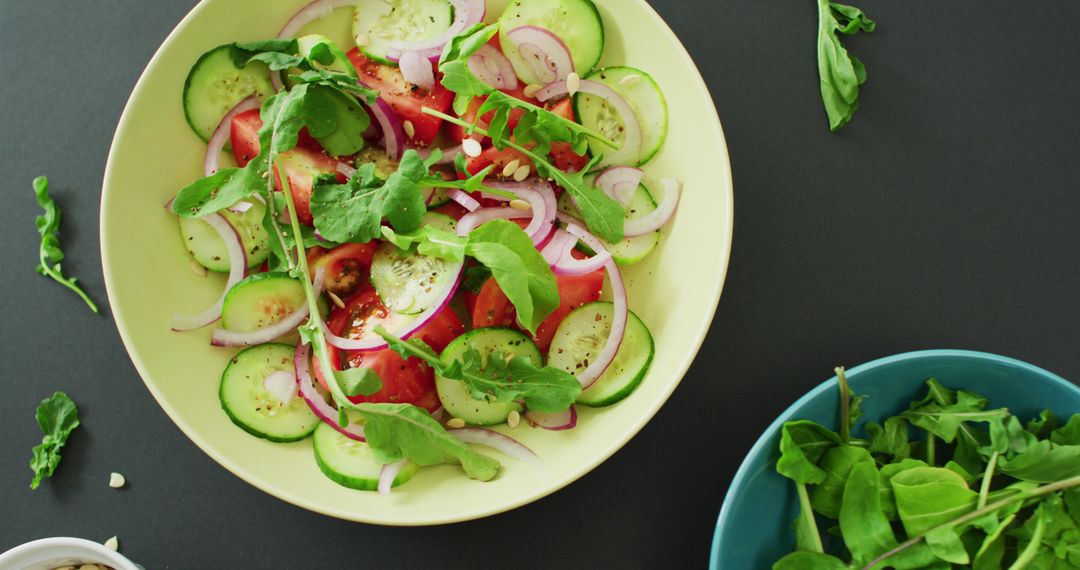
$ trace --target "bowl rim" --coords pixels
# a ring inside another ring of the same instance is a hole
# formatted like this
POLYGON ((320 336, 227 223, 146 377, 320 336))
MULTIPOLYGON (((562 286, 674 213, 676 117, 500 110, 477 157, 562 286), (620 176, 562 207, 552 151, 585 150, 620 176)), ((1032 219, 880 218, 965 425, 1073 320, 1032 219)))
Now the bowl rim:
MULTIPOLYGON (((722 532, 728 523, 731 516, 731 499, 736 488, 741 487, 748 476, 751 458, 759 454, 769 445, 783 423, 791 419, 799 408, 822 393, 835 387, 838 378, 834 375, 813 388, 786 408, 762 433, 744 457, 725 494, 714 532, 710 553, 710 570, 718 570, 718 558, 722 532)), ((1080 394, 1080 388, 1062 377, 1038 366, 1010 357, 987 352, 959 349, 928 349, 901 353, 883 357, 861 364, 845 372, 849 378, 863 372, 901 361, 912 360, 934 357, 968 357, 1012 366, 1028 370, 1063 388, 1080 394)))
MULTIPOLYGON (((149 377, 145 365, 133 349, 132 335, 125 323, 113 317, 126 352, 143 382, 160 407, 185 436, 216 462, 241 480, 276 498, 309 511, 344 520, 390 526, 432 526, 481 519, 509 511, 539 500, 579 480, 608 459, 635 437, 658 412, 681 382, 695 359, 712 325, 724 287, 730 263, 734 226, 734 189, 728 145, 714 99, 694 59, 664 19, 644 0, 631 0, 658 26, 662 34, 691 65, 689 88, 701 95, 705 102, 704 115, 712 119, 705 122, 721 144, 714 150, 723 167, 718 186, 724 195, 718 199, 725 203, 727 215, 722 219, 724 244, 714 252, 721 256, 718 275, 713 277, 714 285, 708 297, 711 301, 703 311, 705 317, 690 335, 691 341, 673 374, 674 379, 656 399, 625 432, 562 477, 497 506, 458 515, 450 515, 414 521, 402 521, 323 507, 295 493, 267 483, 215 449, 191 427, 163 397, 149 377)), ((117 139, 131 127, 131 104, 144 88, 149 76, 160 64, 162 53, 174 43, 179 35, 209 3, 223 0, 200 0, 172 30, 157 49, 140 75, 127 100, 110 145, 103 182, 99 222, 99 241, 103 276, 111 310, 115 288, 109 267, 113 264, 106 245, 105 229, 109 220, 105 203, 114 179, 117 161, 117 139)))
POLYGON ((84 556, 92 556, 97 558, 93 563, 107 563, 120 570, 140 570, 140 567, 119 552, 110 549, 99 543, 86 539, 74 537, 51 537, 34 540, 17 546, 0 553, 0 563, 12 563, 16 558, 32 556, 37 558, 50 556, 53 551, 56 556, 68 556, 62 552, 80 551, 85 552, 84 556))

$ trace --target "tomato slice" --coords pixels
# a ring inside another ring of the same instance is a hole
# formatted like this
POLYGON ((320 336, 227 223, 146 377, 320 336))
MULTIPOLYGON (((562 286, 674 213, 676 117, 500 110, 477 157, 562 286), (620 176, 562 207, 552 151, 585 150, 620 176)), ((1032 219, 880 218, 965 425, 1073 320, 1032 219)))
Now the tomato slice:
MULTIPOLYGON (((336 170, 337 162, 320 149, 315 141, 301 131, 300 142, 297 147, 278 155, 278 161, 287 176, 299 219, 304 224, 311 225, 313 220, 310 209, 310 201, 315 178, 325 174, 334 174, 342 184, 347 179, 336 170)), ((237 164, 242 167, 260 153, 260 146, 258 132, 263 124, 258 109, 239 114, 233 118, 230 133, 231 144, 237 164)), ((278 174, 275 170, 275 189, 281 192, 282 186, 278 174)))
POLYGON ((382 64, 366 57, 355 47, 346 54, 365 85, 380 92, 380 96, 394 111, 400 118, 411 122, 415 131, 415 135, 407 140, 415 146, 425 147, 430 145, 436 137, 443 121, 436 117, 423 113, 421 109, 425 106, 444 113, 450 108, 454 94, 446 89, 437 81, 433 89, 429 91, 421 89, 407 82, 398 67, 382 64))
POLYGON ((329 251, 316 247, 308 250, 308 261, 313 275, 318 268, 322 267, 326 269, 324 277, 324 289, 332 292, 342 298, 348 297, 362 285, 367 283, 369 270, 378 244, 375 240, 371 242, 343 244, 329 251))
MULTIPOLYGON (((561 170, 568 172, 577 172, 588 166, 588 156, 574 153, 571 144, 564 142, 553 142, 551 148, 552 163, 561 170)), ((571 100, 567 98, 550 106, 548 110, 571 121, 576 122, 571 100)))
MULTIPOLYGON (((561 301, 559 306, 542 322, 533 338, 540 350, 546 353, 550 346, 554 334, 565 317, 576 308, 599 299, 604 279, 603 269, 581 276, 556 276, 561 301)), ((473 326, 477 328, 488 326, 513 326, 521 328, 516 321, 516 312, 513 306, 493 278, 489 278, 476 296, 474 308, 472 312, 473 326)), ((585 257, 579 252, 574 251, 575 257, 585 257)))
MULTIPOLYGON (((336 370, 361 367, 372 368, 383 381, 382 390, 369 396, 358 396, 349 398, 352 402, 395 403, 409 403, 433 411, 440 406, 434 383, 434 371, 419 359, 405 359, 391 349, 372 351, 341 351, 330 347, 330 364, 336 370)), ((347 301, 344 309, 337 308, 332 312, 327 324, 331 331, 348 338, 359 338, 369 329, 380 324, 390 315, 390 311, 384 306, 373 289, 367 288, 357 293, 347 301)), ((463 332, 464 327, 453 310, 444 310, 414 335, 440 352, 448 343, 463 332)), ((316 379, 328 390, 328 385, 316 358, 313 364, 316 379)))

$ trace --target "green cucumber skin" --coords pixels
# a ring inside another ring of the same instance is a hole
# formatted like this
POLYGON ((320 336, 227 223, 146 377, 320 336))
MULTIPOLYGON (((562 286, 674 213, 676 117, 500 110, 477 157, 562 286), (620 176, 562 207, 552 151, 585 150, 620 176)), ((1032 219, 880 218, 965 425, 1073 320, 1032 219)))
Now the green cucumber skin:
MULTIPOLYGON (((609 72, 637 74, 641 76, 643 81, 649 82, 655 89, 660 96, 664 118, 662 132, 652 148, 638 158, 637 162, 629 166, 641 167, 651 161, 659 152, 665 144, 669 129, 669 112, 667 100, 655 79, 648 73, 640 69, 628 66, 609 66, 592 72, 582 78, 603 83, 602 75, 609 72)), ((575 115, 580 122, 582 115, 581 110, 582 94, 573 96, 573 107, 575 115)), ((619 85, 607 85, 621 94, 634 109, 634 103, 622 93, 619 85)), ((590 143, 590 156, 594 154, 590 143)), ((643 122, 639 116, 639 122, 643 122)))
MULTIPOLYGON (((235 285, 227 292, 222 305, 222 316, 221 320, 223 328, 231 329, 229 315, 237 310, 230 307, 235 307, 237 297, 247 288, 258 285, 264 282, 273 280, 292 281, 298 287, 302 287, 298 280, 294 279, 284 272, 267 272, 250 275, 235 285)), ((293 306, 293 311, 297 308, 293 306)))
MULTIPOLYGON (((661 238, 661 230, 657 230, 648 234, 631 238, 626 238, 617 244, 613 244, 601 239, 602 243, 607 247, 617 265, 624 267, 632 265, 644 260, 656 249, 661 238), (625 248, 628 243, 638 241, 643 242, 646 238, 652 241, 646 252, 636 255, 625 255, 625 248)), ((558 210, 581 219, 581 214, 577 209, 568 193, 564 193, 558 200, 558 210)), ((634 197, 630 202, 631 207, 639 198, 639 194, 644 193, 643 197, 650 205, 650 212, 658 206, 649 189, 643 184, 639 184, 634 197)), ((579 242, 576 249, 590 256, 595 253, 585 244, 579 242)), ((624 220, 628 221, 632 219, 628 210, 624 220)), ((592 184, 596 177, 586 178, 588 183, 592 184)))
POLYGON ((268 434, 248 425, 232 411, 231 406, 227 401, 224 391, 226 384, 225 379, 231 367, 237 363, 241 354, 248 351, 263 350, 276 347, 285 349, 294 350, 295 346, 278 343, 270 343, 247 348, 232 358, 222 374, 218 394, 221 407, 231 422, 245 432, 255 437, 275 443, 291 443, 304 440, 311 436, 320 423, 313 413, 312 417, 316 420, 309 431, 291 437, 268 434))
MULTIPOLYGON (((229 43, 221 45, 206 52, 199 57, 191 68, 185 80, 181 100, 185 118, 189 125, 197 136, 205 142, 209 142, 210 135, 216 125, 210 127, 211 131, 208 135, 202 131, 205 127, 199 125, 197 120, 192 115, 189 102, 193 81, 197 76, 196 71, 206 63, 208 59, 216 55, 221 51, 230 49, 233 44, 229 43)), ((267 78, 266 87, 271 87, 268 76, 269 72, 267 67, 267 78)), ((237 68, 237 72, 243 72, 246 68, 237 68)), ((226 141, 225 149, 229 149, 229 141, 226 141)), ((244 98, 242 97, 236 100, 238 102, 244 98)), ((257 90, 256 95, 260 94, 257 90)))
MULTIPOLYGON (((340 436, 335 432, 324 437, 320 432, 313 437, 313 450, 316 463, 322 473, 330 480, 344 487, 355 490, 368 491, 378 491, 378 477, 358 477, 344 474, 336 470, 323 456, 322 445, 321 441, 326 437, 340 436)), ((397 487, 409 481, 419 469, 416 465, 411 463, 398 473, 391 487, 397 487)), ((314 431, 319 432, 327 430, 333 430, 332 426, 320 424, 314 431)), ((358 442, 362 445, 366 444, 358 442)))
MULTIPOLYGON (((362 46, 357 46, 360 51, 366 58, 386 66, 398 68, 399 64, 389 59, 383 54, 371 51, 367 44, 362 46)), ((358 32, 357 27, 358 11, 363 8, 363 3, 358 3, 356 10, 354 12, 353 21, 350 26, 350 34, 354 36, 358 32)), ((446 24, 449 28, 453 21, 453 6, 448 2, 446 3, 447 15, 446 24)), ((371 28, 367 28, 363 33, 370 33, 371 28)), ((433 18, 435 16, 428 16, 433 18)))
MULTIPOLYGON (((606 31, 600 12, 592 0, 572 0, 571 3, 578 4, 592 14, 597 25, 599 51, 586 65, 578 66, 579 61, 574 61, 576 73, 583 78, 594 70, 601 60, 606 47, 606 31)), ((498 20, 500 26, 499 41, 501 49, 505 53, 513 47, 513 43, 504 37, 504 32, 508 32, 520 25, 527 25, 533 22, 528 18, 516 25, 508 21, 514 18, 511 14, 511 8, 525 4, 531 0, 513 0, 498 20)), ((565 38, 560 38, 571 51, 571 57, 574 57, 574 47, 568 44, 577 42, 567 42, 565 38)), ((555 5, 561 7, 566 0, 559 0, 555 5)), ((511 61, 516 69, 516 57, 511 57, 511 61)))

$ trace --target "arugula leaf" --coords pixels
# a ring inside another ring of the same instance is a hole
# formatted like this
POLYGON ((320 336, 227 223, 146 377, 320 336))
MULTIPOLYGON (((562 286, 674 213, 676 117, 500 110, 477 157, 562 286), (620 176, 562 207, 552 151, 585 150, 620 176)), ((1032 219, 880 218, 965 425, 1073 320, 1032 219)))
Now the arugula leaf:
POLYGON ((856 463, 852 466, 842 490, 842 499, 838 517, 841 533, 845 543, 851 553, 856 564, 865 564, 879 554, 898 546, 891 526, 881 506, 881 497, 878 491, 878 473, 873 461, 856 463))
POLYGON ((462 284, 465 289, 473 293, 479 293, 484 285, 491 276, 491 270, 482 264, 475 264, 465 269, 462 284))
POLYGON ((419 358, 431 366, 440 376, 464 382, 473 398, 505 402, 523 400, 529 409, 545 412, 565 411, 574 403, 581 392, 581 384, 574 377, 563 370, 552 367, 538 367, 528 359, 520 356, 508 359, 501 353, 494 353, 485 357, 477 350, 470 348, 460 358, 448 363, 443 360, 428 346, 420 341, 404 341, 379 327, 374 330, 387 341, 390 348, 401 354, 403 358, 419 358))
POLYGON ((173 201, 171 209, 177 215, 184 218, 198 218, 228 208, 241 200, 261 191, 267 181, 261 176, 266 168, 266 154, 261 154, 242 168, 233 167, 220 169, 210 176, 201 178, 182 188, 173 201))
POLYGON ((348 396, 369 396, 381 390, 383 383, 377 372, 373 368, 360 367, 358 368, 351 368, 335 372, 335 378, 341 388, 343 393, 348 396))
POLYGON ((952 443, 966 422, 980 422, 1001 423, 1010 415, 1007 409, 986 410, 987 400, 981 396, 963 390, 953 391, 943 387, 935 378, 927 380, 928 394, 924 400, 914 403, 902 416, 914 425, 940 438, 947 443, 952 443))
POLYGON ((515 307, 519 323, 533 335, 545 318, 559 306, 560 301, 557 283, 549 265, 519 225, 506 220, 491 220, 470 232, 466 253, 490 269, 503 292, 515 307))
POLYGON ((833 556, 816 552, 798 551, 789 554, 772 565, 772 570, 849 570, 849 566, 839 559, 833 556))
POLYGON ((1080 445, 1058 445, 1047 440, 1041 440, 1023 452, 1010 457, 1004 457, 999 462, 1000 471, 1019 480, 1040 483, 1048 483, 1080 475, 1080 445))
POLYGON ((861 32, 873 32, 877 25, 859 9, 827 0, 818 0, 819 23, 817 45, 818 65, 822 98, 829 120, 831 131, 837 131, 850 121, 858 106, 859 85, 863 84, 867 77, 864 65, 844 48, 837 33, 851 35, 861 32))
POLYGON ((29 465, 35 473, 29 488, 37 489, 43 478, 52 476, 61 459, 59 452, 66 443, 72 431, 80 425, 77 406, 65 393, 57 391, 49 398, 42 401, 36 411, 36 420, 44 434, 42 443, 33 448, 33 456, 29 465))
POLYGON ((310 88, 304 102, 305 113, 309 132, 331 156, 345 156, 355 154, 364 148, 365 142, 363 135, 370 125, 371 120, 369 114, 353 97, 334 88, 321 84, 314 84, 310 88))
POLYGON ((1050 410, 1043 410, 1039 415, 1028 422, 1026 426, 1027 431, 1037 438, 1042 439, 1046 438, 1053 430, 1057 429, 1059 424, 1059 420, 1055 414, 1050 410))
POLYGON ((828 450, 840 444, 839 435, 814 422, 805 419, 785 423, 781 430, 780 457, 777 463, 777 471, 783 476, 803 484, 818 484, 825 480, 827 473, 816 464, 828 450))
POLYGON ((810 489, 810 497, 814 510, 831 519, 836 519, 840 516, 842 502, 848 478, 856 466, 863 463, 874 464, 874 460, 866 449, 848 445, 830 448, 822 457, 818 465, 826 474, 823 480, 810 489))
POLYGON ((352 407, 365 419, 364 434, 377 464, 387 464, 406 459, 422 467, 443 464, 460 464, 469 478, 490 482, 498 473, 500 465, 496 460, 472 451, 467 445, 450 434, 424 410, 410 404, 386 404, 362 403, 352 407))
POLYGON ((951 470, 933 467, 916 467, 895 475, 891 479, 898 515, 909 537, 919 535, 941 524, 956 518, 973 510, 977 501, 977 493, 969 489, 963 478, 951 470))
POLYGON ((382 235, 384 239, 394 244, 400 249, 408 251, 413 250, 422 255, 438 258, 454 262, 458 262, 464 259, 468 239, 446 231, 428 225, 407 233, 398 233, 388 227, 382 227, 382 235))
POLYGON ((900 461, 911 457, 911 445, 909 441, 909 430, 906 420, 900 417, 892 417, 885 420, 884 427, 876 423, 871 422, 866 425, 867 432, 870 437, 870 445, 869 450, 871 454, 888 457, 890 463, 900 461))
POLYGON ((61 217, 60 209, 48 193, 48 179, 44 176, 39 176, 32 181, 37 203, 43 209, 44 213, 36 217, 35 224, 41 239, 39 250, 39 263, 36 268, 37 273, 47 276, 76 293, 94 313, 98 314, 98 308, 84 291, 77 284, 77 279, 73 277, 68 278, 63 275, 61 264, 65 257, 59 239, 59 228, 61 217))
POLYGON ((495 90, 472 74, 468 66, 468 59, 487 43, 498 31, 498 24, 493 24, 488 26, 478 23, 468 30, 456 36, 445 46, 439 62, 439 70, 442 74, 441 84, 456 95, 453 105, 456 114, 461 115, 465 114, 473 98, 485 96, 495 90))
POLYGON ((388 219, 394 230, 407 233, 419 229, 422 225, 422 219, 427 210, 422 192, 424 180, 428 177, 427 168, 419 154, 410 148, 403 156, 398 169, 385 182, 375 174, 375 165, 371 163, 361 165, 357 172, 346 184, 320 185, 314 189, 311 199, 311 208, 315 226, 324 237, 337 242, 367 242, 382 236, 381 225, 384 218, 388 219))
POLYGON ((816 552, 824 552, 823 544, 808 494, 807 485, 800 483, 796 483, 797 494, 799 499, 799 514, 794 523, 796 550, 816 552))
POLYGON ((254 60, 266 63, 273 72, 294 67, 298 67, 306 63, 306 59, 299 55, 299 47, 297 39, 271 39, 261 41, 242 43, 235 43, 230 46, 230 57, 236 69, 241 69, 254 60))
POLYGON ((1051 442, 1060 445, 1080 445, 1080 413, 1072 415, 1066 425, 1052 431, 1050 438, 1051 442))

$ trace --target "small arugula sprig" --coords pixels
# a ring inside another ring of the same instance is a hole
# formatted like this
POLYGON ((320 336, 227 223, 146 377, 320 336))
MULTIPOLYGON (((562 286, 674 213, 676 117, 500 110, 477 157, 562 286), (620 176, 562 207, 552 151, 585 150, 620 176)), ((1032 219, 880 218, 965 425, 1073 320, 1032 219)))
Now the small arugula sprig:
POLYGON ((389 346, 404 358, 417 358, 428 364, 442 377, 464 382, 472 397, 478 400, 504 402, 523 401, 528 409, 544 412, 559 412, 567 410, 576 400, 582 389, 580 382, 567 372, 550 366, 539 367, 527 358, 497 352, 484 356, 474 348, 470 348, 458 359, 446 362, 421 340, 401 340, 380 326, 374 330, 388 342, 389 346))
POLYGON ((837 370, 841 396, 840 433, 805 419, 786 423, 782 430, 777 472, 795 482, 801 510, 795 524, 795 550, 772 566, 777 570, 834 570, 931 567, 1016 568, 1080 567, 1080 414, 1075 414, 1063 428, 1048 410, 1025 426, 1005 408, 989 409, 987 399, 969 391, 948 389, 935 379, 928 379, 926 397, 912 403, 907 411, 866 428, 869 440, 851 436, 861 398, 850 394, 842 368, 837 370), (838 521, 840 545, 827 545, 818 529, 817 516, 838 521), (920 430, 926 438, 911 438, 911 429, 920 430))
POLYGON ((43 478, 52 476, 61 460, 59 452, 66 443, 73 430, 80 425, 77 406, 65 393, 57 391, 50 397, 41 402, 36 411, 35 418, 44 434, 42 442, 33 448, 33 457, 28 465, 35 472, 29 488, 37 489, 43 478))
POLYGON ((817 50, 821 95, 829 120, 831 131, 837 131, 849 122, 859 105, 859 88, 867 79, 865 67, 859 59, 848 53, 837 34, 852 35, 862 32, 870 33, 876 29, 876 23, 868 18, 860 9, 828 0, 817 0, 819 18, 817 50))
POLYGON ((498 26, 479 24, 454 38, 444 49, 439 64, 443 86, 455 93, 454 110, 459 115, 464 114, 475 97, 486 97, 476 114, 476 122, 470 123, 424 106, 423 112, 465 128, 468 133, 477 132, 490 138, 496 148, 513 148, 531 159, 539 175, 553 180, 571 194, 590 230, 613 244, 623 238, 624 210, 619 203, 585 182, 585 174, 598 164, 603 157, 597 156, 578 173, 567 173, 554 166, 547 158, 552 142, 569 142, 577 154, 585 154, 590 137, 614 149, 618 146, 599 133, 542 108, 503 93, 477 78, 468 68, 468 59, 498 31, 498 26), (512 134, 508 126, 510 112, 515 109, 523 112, 512 134), (480 119, 491 111, 493 115, 486 128, 478 127, 480 119))
POLYGON ((35 270, 42 275, 47 276, 76 293, 95 314, 99 312, 97 307, 84 291, 77 284, 77 279, 73 277, 68 278, 63 275, 61 263, 65 256, 61 248, 59 237, 59 228, 61 217, 61 213, 58 206, 48 193, 48 179, 44 176, 39 176, 33 180, 33 187, 38 205, 44 210, 43 214, 36 217, 36 228, 41 237, 39 252, 39 263, 35 270))

